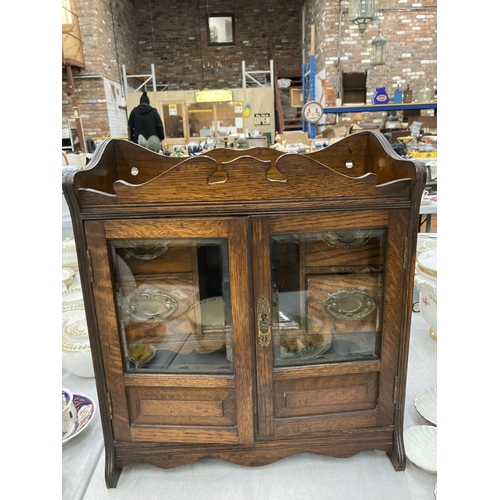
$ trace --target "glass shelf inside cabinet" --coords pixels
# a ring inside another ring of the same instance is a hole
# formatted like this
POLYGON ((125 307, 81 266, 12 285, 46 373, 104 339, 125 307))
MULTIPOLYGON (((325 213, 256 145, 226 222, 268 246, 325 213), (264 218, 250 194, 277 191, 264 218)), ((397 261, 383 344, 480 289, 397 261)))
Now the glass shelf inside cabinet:
POLYGON ((225 374, 233 373, 232 352, 232 337, 227 240, 223 238, 185 238, 181 239, 130 239, 110 240, 113 261, 115 293, 124 362, 127 373, 186 373, 225 374))
POLYGON ((274 359, 274 366, 289 366, 379 359, 383 293, 386 230, 378 228, 361 228, 357 229, 279 234, 271 235, 271 270, 274 359))

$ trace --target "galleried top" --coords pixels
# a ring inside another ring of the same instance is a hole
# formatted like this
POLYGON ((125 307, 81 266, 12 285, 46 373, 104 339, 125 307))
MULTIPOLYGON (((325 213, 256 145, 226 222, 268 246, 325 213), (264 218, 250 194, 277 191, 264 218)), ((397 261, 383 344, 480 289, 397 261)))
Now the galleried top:
POLYGON ((377 132, 363 131, 341 140, 322 150, 308 154, 282 153, 269 148, 254 148, 245 150, 215 149, 199 156, 184 158, 163 156, 128 141, 112 139, 100 144, 87 168, 69 174, 64 178, 63 189, 72 213, 104 215, 117 210, 120 214, 141 212, 156 213, 179 213, 198 212, 236 213, 301 206, 324 208, 342 207, 348 208, 368 203, 376 207, 402 204, 415 206, 419 202, 426 176, 424 165, 417 161, 401 159, 392 149, 383 135, 377 132))

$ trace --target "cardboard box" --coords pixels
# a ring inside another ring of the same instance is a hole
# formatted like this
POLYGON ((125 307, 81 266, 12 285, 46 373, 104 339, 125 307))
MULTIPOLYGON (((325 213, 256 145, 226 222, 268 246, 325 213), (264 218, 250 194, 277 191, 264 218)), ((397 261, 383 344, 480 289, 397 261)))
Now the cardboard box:
POLYGON ((411 127, 411 124, 416 121, 422 123, 422 124, 421 128, 426 129, 437 129, 437 116, 412 116, 408 118, 408 127, 411 127))
POLYGON ((366 85, 367 77, 367 73, 366 71, 362 73, 354 73, 342 72, 342 101, 343 105, 350 104, 365 104, 366 102, 367 89, 366 85))
POLYGON ((259 136, 261 137, 247 137, 246 139, 250 148, 257 147, 267 147, 268 145, 267 137, 263 136, 259 136))
POLYGON ((307 132, 295 131, 291 132, 283 132, 281 135, 282 139, 288 144, 294 144, 301 143, 307 145, 309 142, 309 136, 307 132))

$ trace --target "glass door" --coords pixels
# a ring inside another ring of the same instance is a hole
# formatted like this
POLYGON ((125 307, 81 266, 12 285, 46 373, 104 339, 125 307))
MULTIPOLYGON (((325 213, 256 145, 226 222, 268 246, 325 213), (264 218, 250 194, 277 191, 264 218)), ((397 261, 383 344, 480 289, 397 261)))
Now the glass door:
POLYGON ((109 241, 111 256, 115 273, 116 302, 123 353, 123 361, 126 373, 184 373, 233 374, 231 310, 227 238, 188 238, 146 239, 114 239, 109 241))
POLYGON ((106 338, 102 340, 104 364, 113 404, 115 434, 125 440, 196 442, 252 442, 253 428, 242 415, 252 413, 252 393, 244 383, 251 378, 249 329, 248 306, 248 284, 247 249, 240 242, 246 238, 245 220, 182 219, 178 220, 118 220, 86 223, 94 263, 109 262, 108 266, 94 266, 94 295, 103 299, 96 302, 97 315, 104 324, 99 328, 106 338))
POLYGON ((306 215, 291 217, 275 217, 255 222, 255 233, 262 235, 259 249, 255 248, 259 261, 265 262, 264 253, 270 265, 257 278, 256 296, 257 306, 257 370, 260 398, 259 437, 267 437, 339 429, 352 424, 352 413, 357 412, 357 427, 368 427, 391 422, 393 398, 380 398, 394 383, 394 373, 381 361, 397 355, 396 338, 401 309, 394 314, 394 302, 388 310, 386 302, 388 296, 401 303, 394 269, 402 269, 403 243, 396 239, 397 231, 389 231, 390 219, 398 220, 396 215, 374 211, 369 218, 355 213, 306 215))

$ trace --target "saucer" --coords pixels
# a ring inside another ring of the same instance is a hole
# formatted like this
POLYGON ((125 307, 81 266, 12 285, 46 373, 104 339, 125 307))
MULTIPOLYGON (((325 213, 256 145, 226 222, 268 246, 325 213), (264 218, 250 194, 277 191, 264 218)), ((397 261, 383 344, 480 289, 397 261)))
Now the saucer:
POLYGON ((64 445, 84 430, 91 421, 95 413, 95 402, 88 396, 77 394, 73 394, 73 401, 77 414, 77 422, 72 432, 65 436, 62 440, 62 445, 64 445))
POLYGON ((414 401, 414 405, 419 414, 428 421, 433 424, 437 426, 437 388, 431 388, 418 393, 414 401))
POLYGON ((437 474, 437 427, 424 425, 418 425, 409 428, 404 433, 404 442, 407 458, 418 467, 431 474, 437 474))

